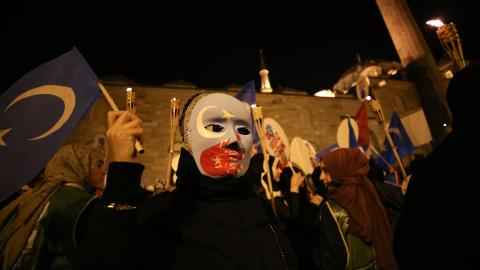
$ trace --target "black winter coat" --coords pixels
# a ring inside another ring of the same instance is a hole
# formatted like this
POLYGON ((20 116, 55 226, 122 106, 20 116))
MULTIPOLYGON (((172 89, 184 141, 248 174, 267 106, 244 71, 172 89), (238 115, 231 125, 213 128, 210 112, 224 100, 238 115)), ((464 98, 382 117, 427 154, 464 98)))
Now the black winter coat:
POLYGON ((249 173, 238 179, 212 179, 201 175, 196 167, 193 159, 186 151, 182 151, 179 167, 176 191, 161 193, 142 202, 144 196, 138 185, 143 168, 140 164, 112 163, 109 168, 107 189, 104 194, 103 203, 107 204, 111 202, 139 204, 136 210, 117 211, 98 205, 90 217, 89 224, 81 249, 78 268, 85 269, 297 269, 296 256, 284 232, 283 226, 274 218, 268 205, 253 193, 249 173))

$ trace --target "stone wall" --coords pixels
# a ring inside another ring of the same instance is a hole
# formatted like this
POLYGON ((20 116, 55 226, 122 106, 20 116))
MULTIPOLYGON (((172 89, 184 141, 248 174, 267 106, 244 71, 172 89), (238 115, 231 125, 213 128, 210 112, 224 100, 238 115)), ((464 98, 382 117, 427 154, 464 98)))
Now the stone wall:
MULTIPOLYGON (((257 105, 263 108, 264 117, 270 117, 277 121, 283 128, 289 139, 298 136, 311 142, 318 151, 336 142, 337 129, 342 117, 349 115, 354 117, 361 103, 354 96, 347 96, 332 98, 324 98, 298 94, 277 94, 265 94, 257 93, 257 105)), ((183 104, 189 97, 198 92, 216 92, 221 91, 232 95, 236 94, 236 90, 212 89, 200 89, 188 87, 155 87, 138 85, 133 87, 137 94, 137 114, 143 121, 146 135, 144 144, 145 152, 142 156, 142 160, 146 167, 143 177, 144 184, 156 182, 165 175, 168 147, 169 129, 170 99, 174 97, 179 98, 183 104)), ((385 113, 386 119, 390 119, 393 109, 396 108, 400 116, 421 106, 413 84, 407 81, 397 81, 391 80, 384 87, 373 90, 376 98, 380 100, 385 113)), ((104 134, 106 127, 106 114, 110 109, 105 99, 101 97, 87 114, 76 129, 68 139, 66 143, 90 143, 97 134, 104 134)), ((380 151, 384 140, 384 134, 372 112, 369 107, 369 126, 372 144, 380 151)), ((123 84, 108 83, 104 84, 120 109, 125 108, 125 94, 127 85, 123 84)), ((181 140, 177 133, 176 151, 180 148, 181 140)), ((371 85, 376 85, 374 78, 371 85)))

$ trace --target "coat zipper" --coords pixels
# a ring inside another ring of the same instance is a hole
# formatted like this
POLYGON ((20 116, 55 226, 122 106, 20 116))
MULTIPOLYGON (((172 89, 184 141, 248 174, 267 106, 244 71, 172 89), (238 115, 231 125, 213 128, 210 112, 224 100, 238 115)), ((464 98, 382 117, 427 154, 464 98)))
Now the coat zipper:
POLYGON ((278 234, 273 225, 271 223, 269 226, 274 236, 275 240, 276 243, 279 248, 283 263, 284 263, 285 269, 286 270, 290 269, 288 267, 288 266, 286 258, 286 254, 278 236, 278 234))

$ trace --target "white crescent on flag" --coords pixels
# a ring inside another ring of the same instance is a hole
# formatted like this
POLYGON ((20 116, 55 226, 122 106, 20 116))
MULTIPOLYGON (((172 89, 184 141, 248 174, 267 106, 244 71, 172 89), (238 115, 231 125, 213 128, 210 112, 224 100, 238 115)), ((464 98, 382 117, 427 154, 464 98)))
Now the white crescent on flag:
MULTIPOLYGON (((399 128, 393 127, 391 128, 389 128, 389 133, 393 133, 394 134, 398 137, 397 144, 395 146, 397 149, 398 147, 399 146, 402 139, 401 133, 399 128)), ((395 144, 395 139, 394 141, 392 137, 392 139, 395 144)))
POLYGON ((38 140, 46 137, 50 135, 61 128, 68 120, 73 112, 75 108, 76 101, 75 94, 72 88, 64 86, 58 85, 42 85, 44 86, 37 87, 24 92, 18 96, 8 105, 4 111, 6 111, 12 106, 16 103, 22 100, 33 96, 40 95, 51 95, 55 96, 59 98, 63 101, 64 105, 64 109, 63 113, 57 122, 48 130, 42 134, 36 137, 27 140, 38 140))

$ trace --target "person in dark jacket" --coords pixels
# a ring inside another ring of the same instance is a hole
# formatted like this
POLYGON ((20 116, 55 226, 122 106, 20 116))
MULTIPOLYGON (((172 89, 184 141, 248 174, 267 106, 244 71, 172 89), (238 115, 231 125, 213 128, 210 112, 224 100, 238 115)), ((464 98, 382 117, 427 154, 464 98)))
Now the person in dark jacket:
POLYGON ((476 231, 479 227, 478 219, 474 217, 478 210, 478 174, 475 169, 478 165, 478 160, 475 156, 478 151, 478 132, 476 128, 477 118, 475 112, 478 101, 478 90, 480 83, 480 62, 471 64, 454 76, 450 82, 447 91, 447 101, 452 114, 453 124, 452 130, 447 136, 413 171, 405 196, 405 206, 402 214, 399 219, 395 233, 395 253, 401 269, 478 269, 478 248, 473 248, 479 240, 476 231))
POLYGON ((240 101, 228 95, 216 93, 195 95, 186 104, 181 116, 179 126, 184 142, 181 152, 177 174, 177 188, 171 192, 166 192, 147 198, 139 186, 143 166, 138 163, 133 155, 133 139, 142 137, 141 120, 128 112, 113 112, 109 114, 109 127, 107 134, 114 161, 109 165, 107 185, 101 202, 92 213, 80 253, 79 269, 272 269, 297 269, 296 257, 280 223, 274 218, 270 206, 253 191, 253 181, 249 166, 252 141, 250 112, 240 101))
POLYGON ((392 228, 395 228, 397 222, 400 215, 401 215, 404 203, 403 195, 401 189, 401 187, 388 181, 385 181, 385 177, 383 173, 383 169, 377 165, 373 159, 369 159, 369 166, 370 168, 367 176, 369 180, 371 180, 387 212, 392 228))

